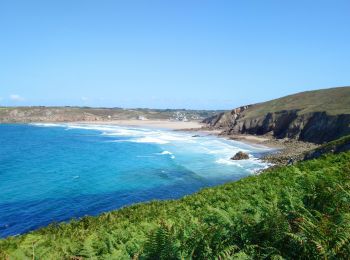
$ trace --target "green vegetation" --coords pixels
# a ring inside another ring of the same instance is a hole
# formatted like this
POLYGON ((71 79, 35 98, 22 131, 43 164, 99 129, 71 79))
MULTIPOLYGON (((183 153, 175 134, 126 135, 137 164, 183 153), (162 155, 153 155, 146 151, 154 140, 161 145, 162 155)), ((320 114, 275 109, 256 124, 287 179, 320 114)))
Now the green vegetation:
POLYGON ((271 113, 287 110, 299 110, 298 115, 313 112, 325 112, 329 115, 350 114, 350 87, 339 87, 337 88, 323 89, 319 90, 303 92, 291 95, 254 105, 244 112, 246 118, 252 118, 262 116, 271 113))
POLYGON ((55 122, 88 121, 122 120, 143 118, 159 120, 182 120, 199 121, 223 111, 219 110, 197 110, 175 109, 157 109, 137 108, 133 109, 113 108, 101 108, 79 107, 56 107, 34 106, 32 107, 6 107, 0 108, 0 122, 4 123, 19 122, 55 122))
POLYGON ((312 150, 305 153, 304 155, 304 159, 314 159, 319 157, 327 153, 337 153, 346 151, 350 150, 350 135, 348 135, 322 145, 312 150))
POLYGON ((344 136, 338 139, 327 143, 315 149, 316 150, 322 150, 329 151, 333 149, 333 150, 337 150, 342 149, 342 147, 347 145, 350 144, 350 135, 346 135, 348 136, 344 136))
POLYGON ((20 236, 0 241, 0 258, 9 259, 131 259, 205 259, 350 259, 350 151, 300 163, 292 166, 270 169, 259 175, 246 178, 239 181, 212 188, 208 188, 179 200, 169 201, 159 201, 131 206, 96 217, 85 217, 80 220, 74 220, 69 223, 54 225, 20 236))

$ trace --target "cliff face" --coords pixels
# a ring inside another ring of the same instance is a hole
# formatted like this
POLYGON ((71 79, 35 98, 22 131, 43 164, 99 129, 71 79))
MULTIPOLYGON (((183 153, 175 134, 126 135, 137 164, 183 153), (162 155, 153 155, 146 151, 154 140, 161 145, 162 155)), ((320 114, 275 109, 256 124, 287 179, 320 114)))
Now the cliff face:
MULTIPOLYGON (((329 115, 325 112, 315 112, 299 115, 297 110, 293 110, 268 113, 266 115, 257 117, 245 117, 244 113, 238 112, 238 114, 236 109, 230 112, 221 114, 203 121, 211 127, 222 129, 224 134, 253 134, 257 135, 270 134, 277 138, 291 138, 316 143, 321 143, 330 141, 341 137, 342 136, 350 134, 350 114, 333 115, 329 115)), ((243 111, 239 107, 238 111, 243 111)))
POLYGON ((301 93, 279 99, 257 104, 237 108, 229 112, 219 114, 203 121, 210 127, 223 130, 223 134, 251 134, 260 135, 269 134, 277 138, 291 138, 320 144, 321 143, 332 141, 350 133, 350 113, 348 112, 350 108, 350 87, 345 88, 340 88, 301 93), (341 98, 334 98, 340 96, 339 92, 341 92, 341 98))

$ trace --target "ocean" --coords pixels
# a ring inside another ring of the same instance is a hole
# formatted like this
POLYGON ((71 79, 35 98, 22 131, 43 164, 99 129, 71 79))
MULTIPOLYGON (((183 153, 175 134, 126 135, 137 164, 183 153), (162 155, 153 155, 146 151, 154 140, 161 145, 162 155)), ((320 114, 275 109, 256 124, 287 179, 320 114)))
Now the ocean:
POLYGON ((131 204, 159 199, 174 199, 196 192, 202 188, 240 179, 268 166, 257 158, 268 151, 267 147, 253 146, 208 135, 196 137, 197 133, 173 131, 163 129, 102 125, 74 124, 1 124, 0 129, 0 238, 24 233, 47 225, 53 222, 59 222, 88 215, 95 215, 131 204), (250 154, 250 160, 234 161, 229 159, 238 151, 244 151, 250 154))

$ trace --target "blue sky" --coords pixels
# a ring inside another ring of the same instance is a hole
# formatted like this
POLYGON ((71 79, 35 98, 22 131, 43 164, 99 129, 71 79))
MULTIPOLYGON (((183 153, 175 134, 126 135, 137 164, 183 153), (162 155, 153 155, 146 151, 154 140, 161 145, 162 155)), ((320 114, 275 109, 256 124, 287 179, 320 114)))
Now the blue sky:
POLYGON ((72 105, 171 108, 227 109, 245 104, 263 101, 301 91, 338 86, 350 85, 350 1, 328 0, 259 1, 183 0, 170 1, 134 0, 96 1, 83 0, 31 1, 1 0, 0 5, 0 105, 72 105))

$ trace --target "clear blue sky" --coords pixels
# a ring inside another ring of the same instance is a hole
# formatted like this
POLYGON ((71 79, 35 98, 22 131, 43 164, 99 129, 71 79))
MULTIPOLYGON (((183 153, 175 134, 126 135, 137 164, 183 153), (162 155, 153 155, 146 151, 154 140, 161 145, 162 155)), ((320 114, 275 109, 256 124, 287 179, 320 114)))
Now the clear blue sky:
POLYGON ((350 85, 350 1, 323 0, 262 1, 178 0, 166 1, 138 0, 93 1, 85 0, 29 1, 1 0, 0 5, 0 105, 77 105, 134 107, 228 109, 244 104, 258 102, 305 90, 350 85))

